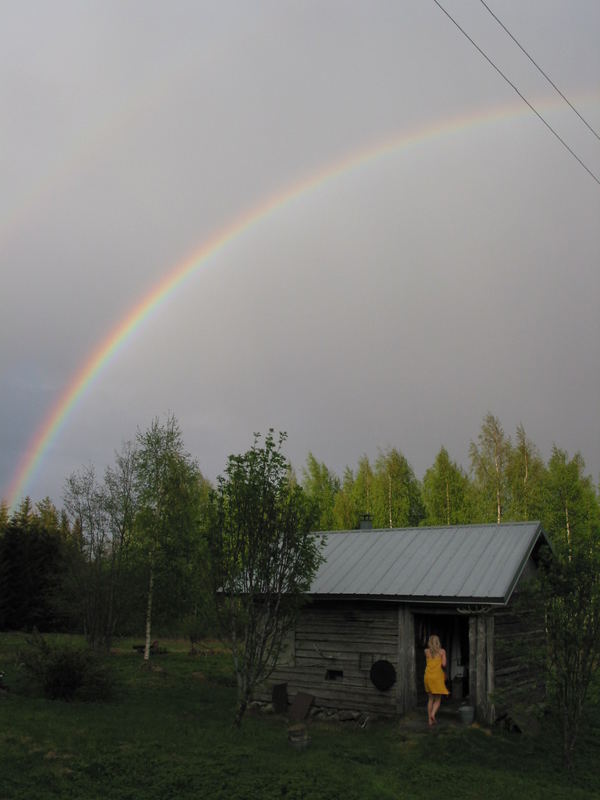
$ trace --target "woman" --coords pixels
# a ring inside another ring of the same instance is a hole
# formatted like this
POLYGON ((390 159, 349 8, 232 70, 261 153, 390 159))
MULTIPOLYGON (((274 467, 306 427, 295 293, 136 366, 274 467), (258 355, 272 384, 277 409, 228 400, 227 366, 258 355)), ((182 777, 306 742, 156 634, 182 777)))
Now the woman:
POLYGON ((424 681, 425 689, 428 694, 428 723, 430 727, 436 724, 436 714, 440 706, 441 700, 441 696, 449 694, 445 684, 445 678, 443 670, 446 666, 446 652, 441 646, 438 635, 431 635, 428 640, 428 646, 425 650, 426 666, 424 677, 424 681))

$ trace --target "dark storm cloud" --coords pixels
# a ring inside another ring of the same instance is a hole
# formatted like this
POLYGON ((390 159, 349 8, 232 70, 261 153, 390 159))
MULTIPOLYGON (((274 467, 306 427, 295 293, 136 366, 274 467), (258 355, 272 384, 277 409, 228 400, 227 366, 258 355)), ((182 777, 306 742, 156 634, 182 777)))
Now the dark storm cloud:
MULTIPOLYGON (((520 421, 547 457, 554 441, 571 452, 581 450, 593 475, 600 471, 599 389, 599 188, 437 9, 421 2, 367 4, 103 3, 14 4, 5 14, 0 39, 0 100, 9 111, 3 133, 0 250, 3 281, 0 354, 3 394, 0 493, 4 492, 32 435, 90 353, 152 286, 213 234, 273 194, 349 154, 410 131, 442 129, 448 118, 475 119, 508 108, 501 116, 428 139, 352 170, 298 198, 232 242, 140 327, 82 396, 26 488, 36 499, 49 493, 59 502, 63 477, 83 463, 105 464, 121 442, 170 409, 180 420, 188 446, 210 478, 221 472, 228 453, 247 448, 253 431, 273 426, 289 431, 288 453, 299 468, 310 449, 336 471, 381 447, 397 446, 421 476, 443 443, 466 467, 468 446, 488 409, 499 417, 510 434, 520 421)), ((598 6, 589 1, 574 16, 570 3, 505 3, 495 9, 593 123, 600 128, 598 6)), ((452 2, 447 7, 541 106, 595 172, 600 172, 599 143, 553 98, 553 92, 476 3, 452 2)))

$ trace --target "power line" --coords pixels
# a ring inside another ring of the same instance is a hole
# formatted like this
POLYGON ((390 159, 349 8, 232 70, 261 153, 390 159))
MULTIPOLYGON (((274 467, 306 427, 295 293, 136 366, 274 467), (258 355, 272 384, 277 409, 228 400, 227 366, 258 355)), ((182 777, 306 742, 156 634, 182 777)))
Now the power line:
POLYGON ((592 178, 600 186, 600 180, 566 142, 554 129, 550 124, 537 110, 532 104, 521 92, 518 88, 492 60, 450 14, 441 4, 438 0, 432 0, 486 60, 496 71, 513 89, 517 94, 547 128, 592 178))
POLYGON ((487 4, 484 0, 479 0, 490 14, 538 70, 546 79, 555 90, 599 141, 600 141, 600 135, 587 121, 552 80, 548 75, 537 63, 533 58, 508 29, 487 4))

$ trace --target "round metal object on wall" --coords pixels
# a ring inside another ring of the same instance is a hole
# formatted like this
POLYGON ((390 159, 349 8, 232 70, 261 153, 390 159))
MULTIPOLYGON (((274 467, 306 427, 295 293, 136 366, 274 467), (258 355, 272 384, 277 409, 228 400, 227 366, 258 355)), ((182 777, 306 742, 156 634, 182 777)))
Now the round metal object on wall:
POLYGON ((377 660, 371 667, 370 672, 370 679, 377 689, 381 691, 387 691, 393 686, 396 681, 396 671, 393 665, 388 660, 377 660))

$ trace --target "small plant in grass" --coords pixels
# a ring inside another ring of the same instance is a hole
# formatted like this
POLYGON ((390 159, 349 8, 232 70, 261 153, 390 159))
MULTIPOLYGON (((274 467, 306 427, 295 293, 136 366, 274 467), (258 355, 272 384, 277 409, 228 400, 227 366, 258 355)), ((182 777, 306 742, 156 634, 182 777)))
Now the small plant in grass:
POLYGON ((35 632, 27 641, 27 647, 19 652, 18 658, 21 669, 30 682, 40 689, 48 699, 103 701, 111 697, 113 689, 113 678, 106 665, 93 650, 77 648, 63 644, 49 644, 39 633, 35 632))

